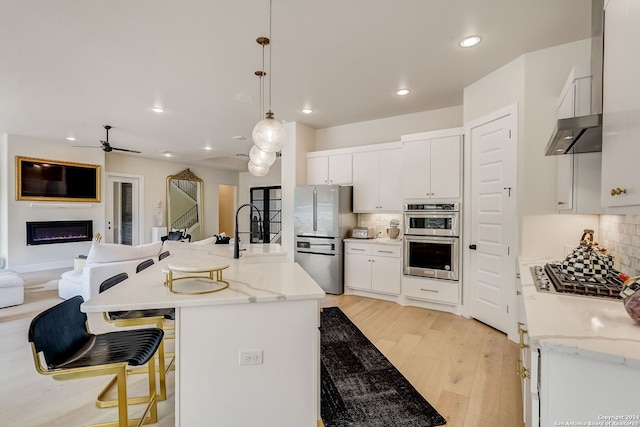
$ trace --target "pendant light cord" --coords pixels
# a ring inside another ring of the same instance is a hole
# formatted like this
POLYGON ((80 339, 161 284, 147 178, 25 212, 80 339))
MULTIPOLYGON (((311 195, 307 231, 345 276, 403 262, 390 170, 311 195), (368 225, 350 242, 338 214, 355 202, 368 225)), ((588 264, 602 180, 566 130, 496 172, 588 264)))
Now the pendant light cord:
MULTIPOLYGON (((271 100, 272 88, 271 75, 272 69, 271 71, 272 57, 272 48, 270 43, 269 45, 269 78, 268 76, 269 82, 269 97, 268 101, 269 111, 271 111, 271 100)), ((269 40, 273 39, 272 38, 272 0, 269 0, 269 40)))

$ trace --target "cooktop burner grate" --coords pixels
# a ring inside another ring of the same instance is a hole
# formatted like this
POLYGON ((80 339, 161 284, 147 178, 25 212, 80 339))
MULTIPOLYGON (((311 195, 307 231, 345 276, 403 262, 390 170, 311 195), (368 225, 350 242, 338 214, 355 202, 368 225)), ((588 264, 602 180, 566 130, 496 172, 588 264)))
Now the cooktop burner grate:
POLYGON ((609 270, 609 272, 604 278, 584 277, 577 277, 562 271, 561 265, 557 264, 545 264, 545 272, 553 284, 557 292, 597 297, 602 297, 618 299, 622 299, 620 292, 622 288, 623 281, 619 279, 619 272, 615 270, 609 270))

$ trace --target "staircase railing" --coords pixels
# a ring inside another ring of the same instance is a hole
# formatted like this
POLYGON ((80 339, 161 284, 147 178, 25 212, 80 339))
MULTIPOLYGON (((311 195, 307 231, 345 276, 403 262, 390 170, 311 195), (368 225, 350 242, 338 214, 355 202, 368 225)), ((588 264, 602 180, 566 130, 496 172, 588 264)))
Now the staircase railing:
POLYGON ((181 179, 177 180, 172 180, 171 183, 179 189, 190 198, 195 201, 197 201, 198 189, 197 182, 181 179))
POLYGON ((187 229, 199 222, 198 211, 198 205, 196 204, 181 216, 171 223, 171 230, 187 229))

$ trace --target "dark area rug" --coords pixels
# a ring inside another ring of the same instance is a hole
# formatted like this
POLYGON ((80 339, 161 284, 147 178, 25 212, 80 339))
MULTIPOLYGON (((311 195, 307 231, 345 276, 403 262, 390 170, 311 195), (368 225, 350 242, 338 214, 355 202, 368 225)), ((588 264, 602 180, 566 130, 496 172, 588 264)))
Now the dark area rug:
POLYGON ((338 307, 323 308, 321 316, 321 415, 325 427, 359 426, 365 427, 424 427, 445 425, 446 421, 415 389, 404 377, 349 319, 338 307))

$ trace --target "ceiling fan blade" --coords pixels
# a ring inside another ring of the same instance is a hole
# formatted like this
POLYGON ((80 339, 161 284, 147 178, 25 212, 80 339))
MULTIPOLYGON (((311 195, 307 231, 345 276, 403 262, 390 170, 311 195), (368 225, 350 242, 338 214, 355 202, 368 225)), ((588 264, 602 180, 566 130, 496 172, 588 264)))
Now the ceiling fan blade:
POLYGON ((138 153, 142 153, 139 151, 129 149, 125 149, 121 148, 111 147, 112 150, 114 150, 127 152, 138 153))
POLYGON ((87 145, 73 145, 73 147, 86 148, 100 148, 100 149, 104 147, 98 146, 94 146, 96 145, 91 146, 87 145))

